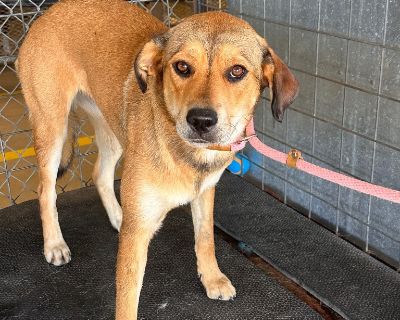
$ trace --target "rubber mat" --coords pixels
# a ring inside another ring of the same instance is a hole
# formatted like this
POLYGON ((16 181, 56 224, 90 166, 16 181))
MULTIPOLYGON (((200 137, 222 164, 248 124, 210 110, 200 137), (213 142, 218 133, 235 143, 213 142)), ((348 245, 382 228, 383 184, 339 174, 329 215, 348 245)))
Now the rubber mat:
MULTIPOLYGON (((114 279, 118 234, 111 228, 96 191, 92 187, 60 195, 58 201, 61 226, 66 240, 72 252, 72 262, 62 267, 55 267, 47 264, 42 254, 42 238, 37 200, 4 209, 0 211, 0 319, 113 319, 115 306, 114 296, 115 292, 114 279)), ((229 302, 209 300, 197 278, 191 218, 184 210, 177 210, 168 216, 165 224, 151 244, 147 269, 139 309, 140 319, 273 319, 320 319, 319 315, 312 310, 254 266, 248 260, 220 238, 216 240, 217 254, 221 268, 230 278, 237 290, 237 299, 229 302)))
POLYGON ((263 258, 344 317, 351 319, 400 319, 400 274, 391 269, 283 204, 243 179, 226 173, 218 185, 216 199, 216 224, 222 229, 237 239, 244 242, 263 258))

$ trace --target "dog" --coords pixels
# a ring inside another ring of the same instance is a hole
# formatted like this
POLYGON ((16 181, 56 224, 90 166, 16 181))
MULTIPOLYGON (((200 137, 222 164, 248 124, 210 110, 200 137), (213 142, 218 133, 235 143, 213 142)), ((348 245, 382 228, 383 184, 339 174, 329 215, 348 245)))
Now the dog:
POLYGON ((243 20, 222 12, 210 12, 191 16, 169 29, 157 19, 137 7, 120 0, 60 0, 32 25, 21 47, 16 65, 30 116, 40 180, 38 190, 44 241, 44 254, 47 262, 58 266, 69 262, 72 256, 59 227, 55 188, 57 174, 67 169, 72 160, 74 139, 70 114, 79 107, 86 112, 95 130, 98 155, 92 177, 113 227, 120 232, 116 277, 116 319, 136 319, 139 299, 146 264, 149 242, 170 210, 190 202, 194 227, 198 274, 209 299, 232 300, 237 293, 230 281, 219 269, 215 255, 213 227, 213 207, 215 186, 223 172, 232 160, 234 152, 220 151, 212 146, 226 146, 240 140, 264 88, 269 87, 272 95, 272 115, 281 122, 285 109, 291 104, 298 92, 298 82, 288 68, 261 37, 243 20), (115 166, 123 155, 121 187, 121 207, 116 199, 113 187, 115 166))

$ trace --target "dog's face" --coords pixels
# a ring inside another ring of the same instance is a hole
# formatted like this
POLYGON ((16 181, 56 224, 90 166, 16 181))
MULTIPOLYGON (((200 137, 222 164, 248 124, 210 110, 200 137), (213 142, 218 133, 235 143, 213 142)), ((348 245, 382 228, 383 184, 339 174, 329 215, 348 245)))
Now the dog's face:
POLYGON ((165 105, 176 126, 176 130, 180 137, 195 147, 207 147, 213 144, 230 144, 238 140, 252 116, 256 103, 265 87, 269 87, 273 98, 271 106, 273 115, 278 121, 282 121, 284 110, 293 102, 298 90, 298 84, 292 73, 261 37, 245 22, 226 13, 212 12, 193 16, 184 20, 166 33, 147 43, 137 58, 135 64, 135 71, 141 89, 144 93, 152 81, 152 90, 162 92, 165 105))

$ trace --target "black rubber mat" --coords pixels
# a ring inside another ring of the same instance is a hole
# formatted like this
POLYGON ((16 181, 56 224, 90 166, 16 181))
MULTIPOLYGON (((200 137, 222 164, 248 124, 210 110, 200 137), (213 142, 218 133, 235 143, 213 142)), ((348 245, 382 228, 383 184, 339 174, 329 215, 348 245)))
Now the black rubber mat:
MULTIPOLYGON (((55 267, 47 264, 42 254, 42 237, 37 200, 0 210, 0 319, 113 319, 115 304, 114 274, 117 246, 117 233, 111 228, 97 194, 92 187, 59 196, 58 204, 61 224, 65 238, 72 252, 72 262, 64 267, 55 267)), ((320 319, 319 315, 255 267, 243 256, 221 239, 217 238, 217 254, 221 268, 230 278, 237 290, 237 298, 232 302, 214 301, 207 298, 196 275, 196 266, 193 248, 193 229, 190 217, 184 210, 177 210, 168 217, 164 226, 153 241, 150 250, 149 261, 140 302, 140 319, 224 319, 228 320, 241 319, 320 319)))
POLYGON ((323 228, 294 211, 244 180, 230 174, 225 174, 217 189, 216 204, 216 223, 224 230, 235 238, 244 242, 252 248, 255 252, 302 286, 344 317, 351 319, 400 319, 400 274, 389 268, 323 228))

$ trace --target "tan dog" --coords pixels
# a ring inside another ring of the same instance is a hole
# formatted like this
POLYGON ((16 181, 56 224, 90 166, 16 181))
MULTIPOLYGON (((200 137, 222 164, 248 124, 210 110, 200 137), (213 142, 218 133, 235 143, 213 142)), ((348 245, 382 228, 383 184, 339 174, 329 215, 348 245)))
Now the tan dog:
POLYGON ((69 128, 69 113, 79 106, 87 113, 95 129, 99 152, 93 175, 94 180, 112 225, 120 232, 117 272, 117 294, 116 319, 136 319, 139 298, 146 262, 149 242, 170 209, 187 203, 191 204, 194 226, 198 273, 209 298, 227 300, 235 298, 235 290, 230 281, 219 269, 214 253, 213 218, 214 187, 233 156, 232 152, 209 150, 210 145, 228 145, 240 139, 262 90, 268 86, 273 93, 272 112, 276 119, 282 120, 284 109, 294 100, 298 87, 295 78, 267 44, 246 22, 225 13, 214 12, 192 16, 171 29, 167 29, 160 21, 134 6, 123 1, 87 0, 65 0, 59 2, 34 23, 21 48, 17 67, 31 118, 40 177, 39 197, 44 239, 44 253, 47 261, 58 266, 70 261, 70 251, 63 238, 58 221, 55 186, 58 168, 65 169, 70 162, 73 143, 69 128), (116 199, 113 188, 115 166, 120 156, 124 156, 121 190, 122 211, 116 199))

